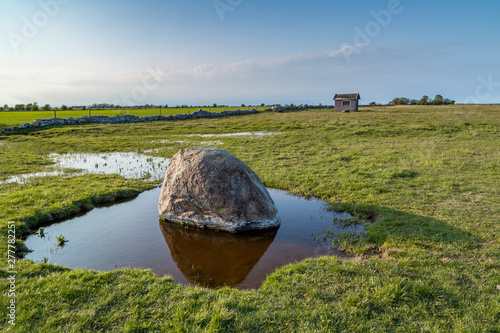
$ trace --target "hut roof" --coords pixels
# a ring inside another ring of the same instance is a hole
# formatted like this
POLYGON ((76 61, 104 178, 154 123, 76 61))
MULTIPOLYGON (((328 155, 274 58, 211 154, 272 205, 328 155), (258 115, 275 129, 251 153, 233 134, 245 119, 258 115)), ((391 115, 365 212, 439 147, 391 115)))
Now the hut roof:
POLYGON ((351 94, 336 94, 334 98, 334 100, 352 100, 361 99, 359 93, 353 93, 351 94))

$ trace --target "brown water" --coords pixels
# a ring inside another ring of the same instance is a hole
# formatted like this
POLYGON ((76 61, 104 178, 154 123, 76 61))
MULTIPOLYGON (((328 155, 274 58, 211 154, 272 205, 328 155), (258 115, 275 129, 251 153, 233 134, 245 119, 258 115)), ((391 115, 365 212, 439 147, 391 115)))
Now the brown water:
POLYGON ((159 221, 157 207, 160 188, 142 193, 133 200, 95 209, 83 215, 61 222, 45 226, 44 230, 45 238, 34 234, 26 240, 27 247, 34 251, 25 257, 39 262, 47 258, 49 262, 74 268, 108 270, 123 267, 149 268, 158 276, 171 275, 178 283, 203 285, 209 287, 219 287, 224 285, 246 289, 259 287, 268 275, 281 266, 307 258, 335 254, 329 244, 316 240, 329 229, 336 231, 347 230, 365 231, 362 226, 340 227, 335 221, 350 218, 349 214, 341 214, 326 210, 324 202, 315 199, 309 200, 288 194, 282 190, 268 189, 278 208, 283 223, 278 230, 238 235, 188 228, 159 221), (69 241, 62 247, 58 247, 56 237, 61 234, 69 241))

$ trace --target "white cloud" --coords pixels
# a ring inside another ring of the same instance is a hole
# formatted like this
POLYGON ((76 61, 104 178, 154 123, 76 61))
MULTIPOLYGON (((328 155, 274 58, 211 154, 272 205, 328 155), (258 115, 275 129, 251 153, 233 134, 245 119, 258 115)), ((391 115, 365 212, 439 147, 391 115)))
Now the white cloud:
MULTIPOLYGON (((205 64, 186 70, 175 69, 158 66, 161 75, 161 79, 157 88, 150 92, 151 97, 163 93, 170 95, 181 95, 185 98, 195 95, 203 97, 204 90, 210 91, 210 96, 219 99, 238 91, 237 86, 232 92, 227 90, 230 86, 238 85, 250 88, 255 80, 259 81, 264 78, 281 85, 286 84, 283 80, 294 78, 306 81, 324 72, 324 66, 336 66, 340 69, 343 62, 342 50, 330 50, 314 53, 303 53, 259 61, 249 60, 222 65, 205 64), (217 92, 217 87, 226 89, 226 94, 219 92, 218 96, 214 96, 217 92), (202 84, 210 85, 209 89, 204 89, 202 84)), ((143 85, 143 79, 149 75, 147 69, 128 71, 95 71, 77 67, 59 66, 48 67, 40 66, 24 66, 20 67, 2 66, 0 70, 0 83, 4 88, 5 103, 23 103, 34 100, 50 98, 52 103, 71 103, 94 102, 96 97, 103 101, 108 101, 121 94, 125 94, 135 87, 143 85)), ((268 81, 267 88, 271 88, 268 81)))
MULTIPOLYGON (((382 48, 363 45, 362 52, 352 53, 360 45, 351 45, 340 49, 298 54, 260 60, 248 60, 219 65, 205 64, 189 69, 169 68, 160 64, 152 64, 150 68, 143 68, 126 71, 98 71, 86 68, 63 66, 25 66, 21 67, 0 66, 0 82, 3 98, 0 103, 16 104, 35 101, 54 104, 87 104, 95 102, 115 102, 125 96, 142 91, 141 99, 132 98, 132 104, 157 103, 182 104, 210 103, 299 102, 316 102, 329 103, 334 92, 360 92, 368 99, 383 102, 398 95, 416 98, 423 94, 443 93, 459 101, 460 97, 440 88, 446 86, 451 65, 439 67, 437 60, 447 52, 431 45, 391 48, 382 48), (155 71, 160 80, 151 81, 151 71, 155 71), (345 53, 351 54, 351 62, 346 60, 345 53)), ((475 83, 477 74, 457 74, 462 81, 475 83)))

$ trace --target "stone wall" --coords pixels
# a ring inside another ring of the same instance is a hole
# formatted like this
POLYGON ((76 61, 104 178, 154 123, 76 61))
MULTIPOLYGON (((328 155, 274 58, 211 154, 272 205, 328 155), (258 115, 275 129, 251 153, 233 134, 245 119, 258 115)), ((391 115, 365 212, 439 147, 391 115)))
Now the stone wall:
POLYGON ((236 110, 232 111, 210 112, 200 109, 194 113, 163 116, 159 115, 155 116, 140 117, 132 115, 120 115, 112 117, 104 116, 92 116, 88 117, 86 116, 79 118, 56 118, 38 119, 32 122, 13 127, 0 129, 4 131, 10 131, 34 127, 41 127, 53 125, 69 125, 93 123, 123 123, 138 122, 159 121, 176 120, 202 118, 207 118, 257 113, 256 109, 248 110, 236 110))

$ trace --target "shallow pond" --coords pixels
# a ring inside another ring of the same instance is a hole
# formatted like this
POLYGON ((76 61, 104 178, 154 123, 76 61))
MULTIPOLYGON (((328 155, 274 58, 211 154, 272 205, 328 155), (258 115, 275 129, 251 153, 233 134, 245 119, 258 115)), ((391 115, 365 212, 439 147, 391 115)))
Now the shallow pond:
POLYGON ((136 153, 94 153, 50 154, 49 157, 56 163, 51 167, 56 170, 12 176, 5 180, 6 183, 18 182, 19 183, 27 183, 30 179, 38 177, 66 175, 97 174, 117 174, 127 178, 144 178, 148 180, 152 180, 163 179, 169 159, 144 155, 136 153))
POLYGON ((324 202, 313 199, 309 200, 288 194, 282 190, 268 189, 278 208, 282 219, 282 225, 277 231, 235 235, 210 231, 203 231, 159 221, 157 206, 160 192, 160 188, 142 193, 133 200, 95 209, 85 214, 65 221, 44 226, 44 238, 37 234, 27 238, 26 246, 33 251, 25 257, 39 262, 47 258, 48 262, 73 268, 108 270, 122 267, 149 268, 158 276, 169 274, 178 282, 184 284, 194 284, 212 287, 228 286, 246 289, 259 287, 265 278, 277 268, 287 264, 307 258, 334 254, 332 247, 327 243, 318 240, 328 229, 337 232, 347 230, 363 232, 363 226, 340 227, 336 221, 349 218, 349 214, 344 213, 340 214, 327 210, 324 202), (63 247, 58 247, 56 237, 62 234, 68 241, 63 247))

